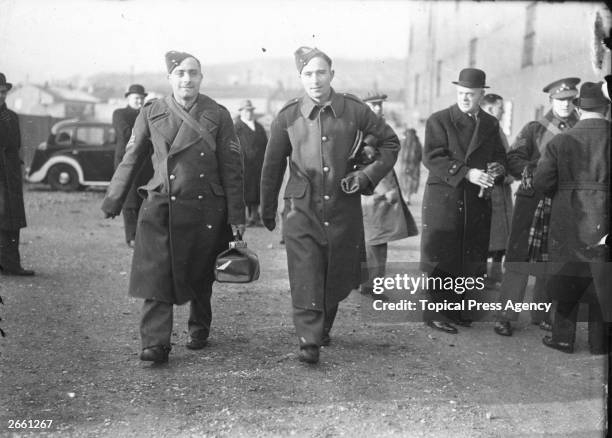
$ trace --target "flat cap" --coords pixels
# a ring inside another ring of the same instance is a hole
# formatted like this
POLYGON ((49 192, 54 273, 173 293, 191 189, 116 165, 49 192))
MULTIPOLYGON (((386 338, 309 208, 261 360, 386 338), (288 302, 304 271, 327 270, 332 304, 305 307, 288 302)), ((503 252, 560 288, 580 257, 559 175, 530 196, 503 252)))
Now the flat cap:
POLYGON ((199 66, 201 65, 199 60, 194 56, 186 52, 170 51, 165 54, 165 60, 167 68, 168 73, 170 73, 187 58, 192 58, 196 60, 199 66))
POLYGON ((331 69, 332 62, 331 58, 326 54, 322 51, 315 47, 313 48, 305 46, 301 46, 294 52, 296 68, 300 74, 305 65, 307 65, 309 61, 318 56, 324 59, 328 63, 331 69))
POLYGON ((577 84, 582 80, 576 77, 570 77, 557 80, 549 84, 543 88, 543 92, 549 93, 550 97, 556 99, 567 99, 576 97, 578 94, 577 84))

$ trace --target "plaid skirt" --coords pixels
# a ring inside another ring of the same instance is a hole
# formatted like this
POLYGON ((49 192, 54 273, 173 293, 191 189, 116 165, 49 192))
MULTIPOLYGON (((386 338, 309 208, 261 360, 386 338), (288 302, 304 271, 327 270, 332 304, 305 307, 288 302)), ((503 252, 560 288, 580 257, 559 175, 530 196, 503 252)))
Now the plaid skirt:
POLYGON ((529 255, 529 262, 545 262, 549 261, 548 246, 548 241, 549 227, 552 205, 552 198, 548 197, 544 197, 537 205, 533 220, 530 229, 528 241, 529 255))

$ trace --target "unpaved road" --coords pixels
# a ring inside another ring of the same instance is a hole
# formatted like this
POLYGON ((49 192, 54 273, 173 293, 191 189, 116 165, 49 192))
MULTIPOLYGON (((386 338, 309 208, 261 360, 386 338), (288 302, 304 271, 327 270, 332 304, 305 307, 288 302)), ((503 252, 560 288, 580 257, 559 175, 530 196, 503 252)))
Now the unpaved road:
MULTIPOLYGON (((41 186, 29 186, 25 194, 29 226, 21 232, 23 265, 38 272, 34 278, 1 277, 0 326, 8 335, 0 341, 0 436, 19 436, 44 433, 55 436, 238 436, 393 437, 602 436, 605 418, 604 403, 606 357, 589 355, 584 324, 578 329, 576 354, 568 355, 541 346, 542 331, 524 321, 511 339, 495 335, 489 323, 478 323, 454 336, 435 332, 420 323, 393 318, 376 322, 363 314, 372 301, 354 293, 341 304, 330 347, 323 349, 319 366, 309 366, 296 361, 296 340, 291 320, 285 257, 278 232, 248 228, 247 242, 260 256, 262 271, 260 281, 247 285, 215 285, 214 312, 210 346, 197 352, 185 349, 187 306, 176 308, 172 351, 169 364, 157 367, 139 361, 138 319, 141 302, 126 295, 132 251, 123 242, 122 219, 103 220, 99 207, 104 192, 97 190, 65 194, 50 191, 41 186), (8 429, 13 420, 53 420, 50 429, 8 429)), ((390 261, 418 260, 418 237, 391 244, 390 261)), ((418 218, 420 206, 414 204, 411 209, 418 218)))

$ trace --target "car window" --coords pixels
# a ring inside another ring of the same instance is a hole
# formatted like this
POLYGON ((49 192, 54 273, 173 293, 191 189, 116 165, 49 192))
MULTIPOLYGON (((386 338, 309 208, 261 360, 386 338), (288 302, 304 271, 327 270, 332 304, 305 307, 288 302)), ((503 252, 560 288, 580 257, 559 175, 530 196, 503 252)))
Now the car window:
POLYGON ((78 127, 76 131, 76 143, 80 145, 96 146, 100 146, 104 144, 105 134, 104 127, 98 127, 90 126, 88 127, 78 127))
POLYGON ((55 137, 55 143, 59 145, 70 145, 72 142, 72 127, 68 127, 66 128, 60 129, 57 133, 55 137))

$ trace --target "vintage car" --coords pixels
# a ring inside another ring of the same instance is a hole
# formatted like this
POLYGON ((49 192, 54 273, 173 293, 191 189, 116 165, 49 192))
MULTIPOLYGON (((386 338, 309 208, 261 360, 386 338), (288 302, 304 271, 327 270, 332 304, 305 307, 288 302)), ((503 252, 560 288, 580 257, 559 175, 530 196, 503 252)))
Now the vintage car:
POLYGON ((64 191, 72 191, 89 186, 107 186, 114 172, 114 156, 116 136, 112 125, 108 123, 84 121, 67 120, 55 124, 47 141, 40 144, 35 151, 30 167, 26 171, 26 181, 47 183, 54 189, 64 191))

